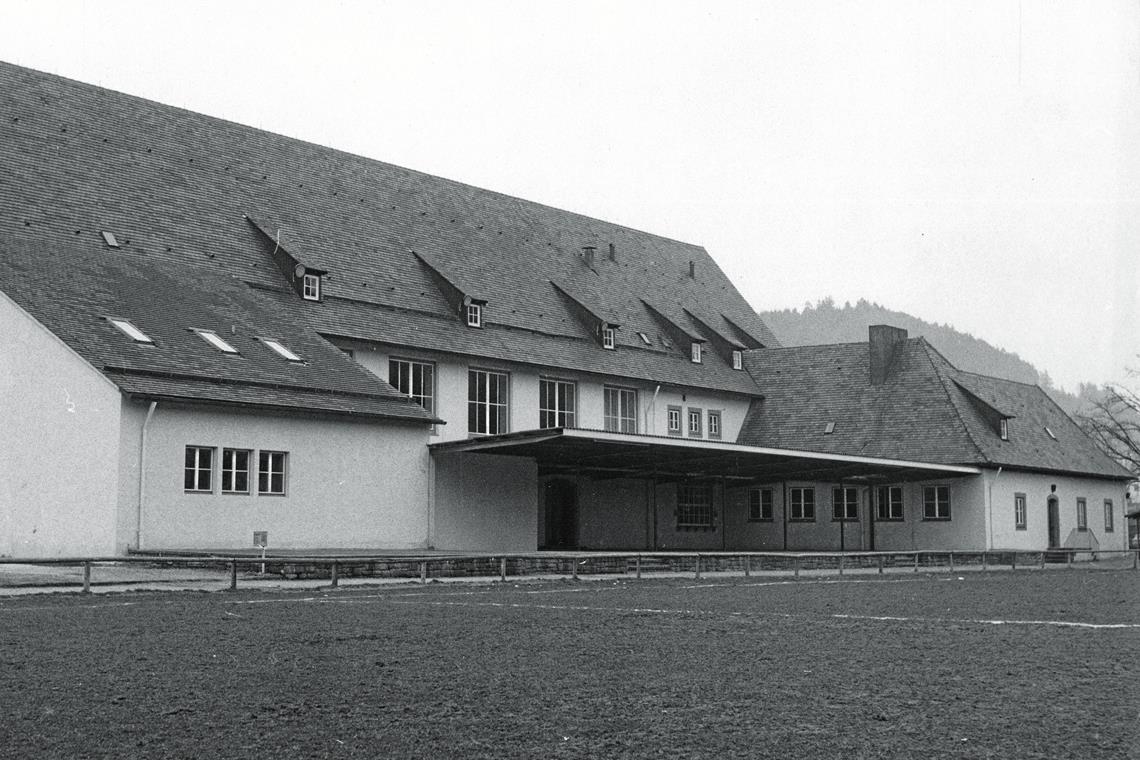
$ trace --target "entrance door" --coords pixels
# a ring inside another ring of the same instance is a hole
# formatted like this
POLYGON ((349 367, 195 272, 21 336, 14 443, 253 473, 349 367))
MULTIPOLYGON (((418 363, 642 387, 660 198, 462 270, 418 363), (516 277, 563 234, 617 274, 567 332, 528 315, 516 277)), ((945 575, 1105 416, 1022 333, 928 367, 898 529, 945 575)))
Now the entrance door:
POLYGON ((1050 496, 1048 500, 1048 534, 1049 548, 1060 548, 1059 503, 1056 497, 1050 496))
POLYGON ((552 550, 564 550, 577 548, 578 522, 577 499, 577 489, 574 483, 564 480, 552 480, 547 483, 544 490, 545 518, 545 535, 544 548, 552 550))

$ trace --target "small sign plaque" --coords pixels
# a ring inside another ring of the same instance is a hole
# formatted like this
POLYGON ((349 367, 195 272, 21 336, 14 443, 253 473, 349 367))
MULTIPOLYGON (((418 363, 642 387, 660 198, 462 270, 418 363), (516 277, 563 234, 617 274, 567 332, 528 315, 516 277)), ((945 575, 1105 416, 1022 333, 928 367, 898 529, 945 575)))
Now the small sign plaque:
POLYGON ((253 541, 254 547, 261 548, 266 548, 268 544, 268 531, 255 531, 253 534, 253 541))

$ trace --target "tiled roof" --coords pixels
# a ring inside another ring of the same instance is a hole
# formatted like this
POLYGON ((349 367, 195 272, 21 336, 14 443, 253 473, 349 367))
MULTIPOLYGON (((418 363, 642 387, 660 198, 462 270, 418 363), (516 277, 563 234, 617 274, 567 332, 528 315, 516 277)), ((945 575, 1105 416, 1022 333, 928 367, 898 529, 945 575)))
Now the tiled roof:
POLYGON ((322 411, 429 421, 426 411, 348 358, 270 294, 260 292, 210 267, 199 265, 182 266, 117 249, 94 250, 71 240, 45 251, 32 244, 0 240, 0 289, 124 391, 140 396, 286 407, 301 411, 322 411), (137 343, 111 324, 107 318, 125 318, 152 340, 154 344, 137 343), (237 350, 239 355, 227 354, 204 341, 194 330, 211 330, 237 350), (276 339, 304 360, 293 363, 275 354, 261 339, 276 339))
POLYGON ((958 371, 923 338, 908 339, 897 348, 885 383, 871 385, 868 343, 862 343, 755 350, 745 353, 745 363, 765 397, 753 402, 737 441, 752 445, 952 464, 967 464, 1127 478, 1128 474, 1103 454, 1080 429, 1039 387, 958 371), (967 390, 1009 419, 1009 440, 1005 441, 968 398, 967 390), (834 423, 832 433, 827 433, 828 423, 834 423), (1048 426, 1056 440, 1045 431, 1048 426))
POLYGON ((677 311, 677 323, 692 326, 681 311, 685 308, 712 328, 734 336, 728 319, 766 347, 779 343, 703 248, 278 135, 31 70, 0 63, 0 236, 50 250, 81 249, 107 253, 100 231, 112 231, 127 251, 154 262, 211 269, 263 287, 279 290, 285 283, 271 256, 276 242, 311 268, 325 270, 323 303, 290 300, 289 309, 325 333, 383 339, 376 327, 361 335, 361 314, 373 314, 378 322, 402 322, 425 313, 423 333, 439 337, 429 348, 455 343, 468 353, 498 358, 505 350, 517 359, 533 356, 546 365, 641 377, 667 383, 756 393, 745 374, 729 370, 722 357, 710 357, 702 367, 687 363, 688 346, 663 347, 658 326, 640 299, 677 311), (487 300, 483 335, 465 329, 416 253, 470 293, 487 300), (619 324, 617 351, 604 351, 550 283, 563 285, 619 324), (598 248, 591 268, 579 254, 587 244, 598 248), (646 332, 653 344, 645 347, 637 333, 646 332))

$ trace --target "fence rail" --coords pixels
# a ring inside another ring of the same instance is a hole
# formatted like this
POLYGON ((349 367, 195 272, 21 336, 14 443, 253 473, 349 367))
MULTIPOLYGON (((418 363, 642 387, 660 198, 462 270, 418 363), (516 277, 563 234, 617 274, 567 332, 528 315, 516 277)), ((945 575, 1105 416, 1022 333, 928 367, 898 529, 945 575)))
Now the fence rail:
MULTIPOLYGON (((626 576, 637 578, 685 575, 699 579, 708 574, 787 576, 865 574, 931 571, 1000 571, 1042 570, 1053 566, 1140 570, 1140 550, 1055 549, 1034 551, 941 551, 816 553, 776 552, 552 552, 513 554, 466 554, 333 556, 152 554, 146 555, 34 558, 0 557, 0 565, 79 567, 82 579, 46 576, 29 579, 18 585, 46 587, 82 585, 83 592, 90 593, 96 569, 136 567, 228 570, 228 589, 238 589, 240 579, 253 580, 269 576, 287 579, 327 579, 333 588, 345 577, 404 579, 423 583, 446 578, 507 578, 539 577, 626 576)), ((107 583, 142 586, 155 581, 135 572, 136 580, 110 579, 107 583)), ((0 589, 12 584, 5 579, 12 574, 0 566, 0 589)))

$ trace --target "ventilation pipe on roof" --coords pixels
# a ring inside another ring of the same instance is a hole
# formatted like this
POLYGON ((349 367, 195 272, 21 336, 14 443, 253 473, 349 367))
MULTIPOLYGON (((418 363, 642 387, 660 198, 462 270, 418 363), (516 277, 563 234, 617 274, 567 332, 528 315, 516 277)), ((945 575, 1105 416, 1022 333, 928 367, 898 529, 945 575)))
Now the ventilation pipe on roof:
POLYGON ((593 246, 582 246, 583 258, 587 266, 593 267, 594 265, 596 248, 593 246))
POLYGON ((907 330, 886 325, 871 325, 869 331, 870 384, 877 385, 885 383, 891 366, 899 346, 906 341, 908 335, 907 330))

